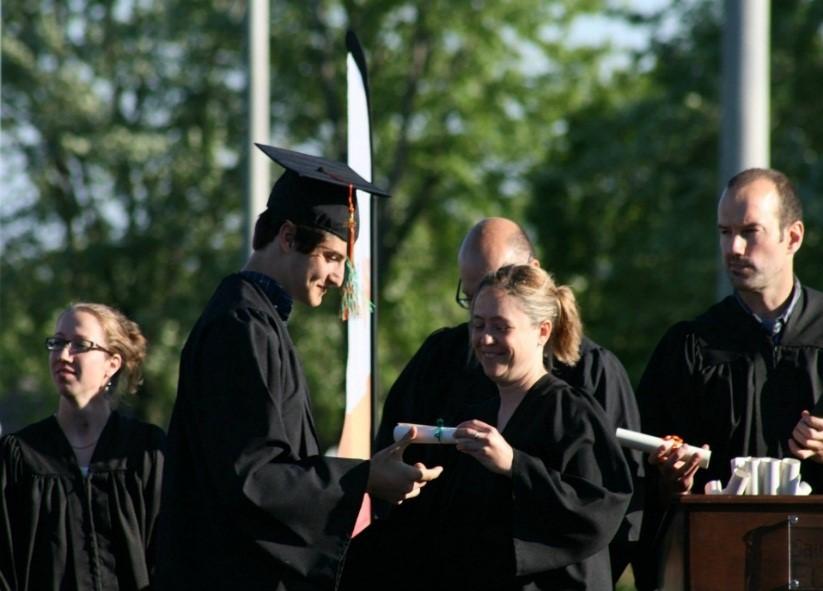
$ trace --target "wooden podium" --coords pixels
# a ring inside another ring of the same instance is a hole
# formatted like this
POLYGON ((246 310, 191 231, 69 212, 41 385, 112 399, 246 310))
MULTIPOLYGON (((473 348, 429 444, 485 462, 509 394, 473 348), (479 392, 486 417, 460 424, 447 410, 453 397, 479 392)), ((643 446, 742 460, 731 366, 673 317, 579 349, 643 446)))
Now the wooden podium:
POLYGON ((787 590, 800 591, 823 590, 823 496, 763 496, 687 495, 677 499, 668 514, 662 539, 663 568, 661 589, 668 591, 767 591, 787 590))

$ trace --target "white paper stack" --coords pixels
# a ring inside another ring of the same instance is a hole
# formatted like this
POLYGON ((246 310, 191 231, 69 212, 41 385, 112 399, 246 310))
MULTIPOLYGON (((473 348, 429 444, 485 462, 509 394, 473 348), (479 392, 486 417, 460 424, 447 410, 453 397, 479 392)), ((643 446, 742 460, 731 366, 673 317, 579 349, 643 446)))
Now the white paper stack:
MULTIPOLYGON (((704 490, 706 494, 750 495, 807 495, 811 493, 811 486, 801 480, 800 469, 801 461, 794 458, 785 458, 781 459, 752 457, 736 457, 731 460, 732 475, 725 488, 720 481, 711 481, 706 484, 704 490)), ((673 441, 630 430, 618 428, 616 432, 617 439, 621 446, 649 453, 655 453, 661 445, 672 446, 673 441)), ((712 451, 703 448, 682 444, 689 458, 696 454, 700 456, 700 467, 708 468, 712 451)))
POLYGON ((776 459, 772 458, 737 457, 731 460, 732 477, 724 490, 724 494, 737 495, 805 495, 810 494, 811 488, 808 484, 800 480, 800 460, 793 458, 776 459))

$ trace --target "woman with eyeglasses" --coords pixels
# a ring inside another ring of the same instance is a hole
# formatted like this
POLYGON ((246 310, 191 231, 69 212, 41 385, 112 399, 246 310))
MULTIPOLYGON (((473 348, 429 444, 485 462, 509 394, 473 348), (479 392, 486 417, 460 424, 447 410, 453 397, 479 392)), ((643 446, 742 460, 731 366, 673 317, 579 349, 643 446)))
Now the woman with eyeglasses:
POLYGON ((456 446, 427 446, 445 469, 439 479, 428 484, 415 504, 404 504, 352 540, 343 577, 343 590, 365 588, 368 581, 378 581, 381 588, 412 591, 417 589, 491 591, 550 589, 556 591, 612 589, 608 545, 617 531, 631 496, 631 477, 611 424, 593 397, 568 385, 550 372, 554 358, 572 366, 578 359, 582 327, 574 297, 568 286, 557 286, 547 272, 531 265, 507 266, 483 278, 471 303, 470 338, 473 352, 487 376, 497 385, 497 397, 463 407, 455 434, 456 446))
POLYGON ((154 527, 159 508, 165 434, 159 427, 128 418, 114 410, 115 398, 120 392, 134 394, 142 381, 141 369, 146 352, 146 341, 137 324, 109 306, 96 303, 77 303, 64 310, 58 318, 55 334, 46 339, 50 372, 58 394, 57 409, 52 416, 0 439, 0 587, 24 591, 59 589, 133 590, 149 588, 154 527))

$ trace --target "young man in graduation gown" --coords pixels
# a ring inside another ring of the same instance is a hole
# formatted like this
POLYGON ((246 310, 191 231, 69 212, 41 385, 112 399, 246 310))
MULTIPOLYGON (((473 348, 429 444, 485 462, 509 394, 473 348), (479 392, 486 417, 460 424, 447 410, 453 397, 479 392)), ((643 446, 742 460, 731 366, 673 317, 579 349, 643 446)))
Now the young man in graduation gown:
POLYGON ((222 280, 191 333, 182 353, 178 391, 170 424, 162 510, 163 548, 158 557, 159 589, 332 590, 365 492, 392 504, 416 496, 421 486, 438 475, 440 470, 404 464, 401 455, 408 440, 380 452, 368 461, 324 457, 319 449, 304 372, 286 326, 294 301, 318 307, 327 289, 342 286, 349 244, 357 237, 355 188, 385 195, 345 165, 268 146, 259 146, 267 155, 287 169, 272 189, 266 209, 255 225, 253 252, 243 270, 222 280))
MULTIPOLYGON (((466 405, 488 400, 497 396, 496 386, 485 375, 471 352, 468 321, 455 327, 443 328, 430 335, 404 369, 388 393, 377 437, 376 449, 381 449, 391 444, 393 427, 399 422, 434 424, 440 419, 448 426, 466 405)), ((457 303, 466 308, 484 276, 507 264, 528 264, 539 266, 533 246, 523 229, 513 221, 503 218, 488 218, 477 223, 466 235, 459 251, 458 262, 460 279, 456 295, 457 303)), ((614 354, 584 336, 580 348, 580 360, 573 367, 554 360, 551 374, 593 395, 615 427, 640 430, 639 414, 630 382, 623 366, 614 354)), ((643 503, 641 495, 636 492, 626 516, 610 547, 612 574, 616 581, 631 559, 633 549, 639 537, 643 503)), ((639 482, 644 474, 641 453, 624 450, 634 481, 639 482)), ((430 461, 437 454, 414 445, 405 457, 430 461)))
MULTIPOLYGON (((804 229, 801 203, 786 176, 776 170, 750 169, 731 178, 719 201, 717 215, 722 255, 734 292, 694 320, 681 322, 670 328, 657 346, 639 383, 638 395, 644 431, 659 436, 676 435, 693 445, 708 444, 713 453, 708 470, 697 470, 697 460, 686 462, 682 449, 650 458, 658 468, 649 467, 647 515, 654 514, 644 526, 643 538, 651 543, 669 494, 703 493, 705 483, 718 478, 724 485, 730 477, 730 459, 740 456, 800 458, 802 478, 817 493, 823 493, 823 418, 818 418, 823 384, 823 294, 802 284, 793 271, 793 260, 803 241, 804 229)), ((656 575, 653 567, 641 574, 638 589, 656 588, 656 575)))

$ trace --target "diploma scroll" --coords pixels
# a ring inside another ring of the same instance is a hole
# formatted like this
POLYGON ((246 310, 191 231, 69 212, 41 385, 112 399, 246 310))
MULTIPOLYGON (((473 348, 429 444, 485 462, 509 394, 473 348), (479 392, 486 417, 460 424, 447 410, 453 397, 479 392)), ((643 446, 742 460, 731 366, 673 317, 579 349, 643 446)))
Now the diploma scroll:
POLYGON ((398 423, 393 431, 394 440, 398 441, 404 437, 413 426, 417 428, 417 432, 416 437, 411 441, 414 443, 439 444, 455 444, 456 442, 454 435, 456 428, 406 423, 398 423))
POLYGON ((731 477, 725 489, 725 494, 734 495, 741 495, 745 494, 751 478, 749 473, 745 468, 739 467, 734 469, 731 477))
MULTIPOLYGON (((617 428, 616 433, 617 439, 621 446, 649 453, 654 453, 662 445, 674 445, 673 441, 621 428, 617 428)), ((704 468, 708 468, 712 451, 703 448, 682 444, 689 458, 696 454, 700 457, 700 467, 704 468)))

